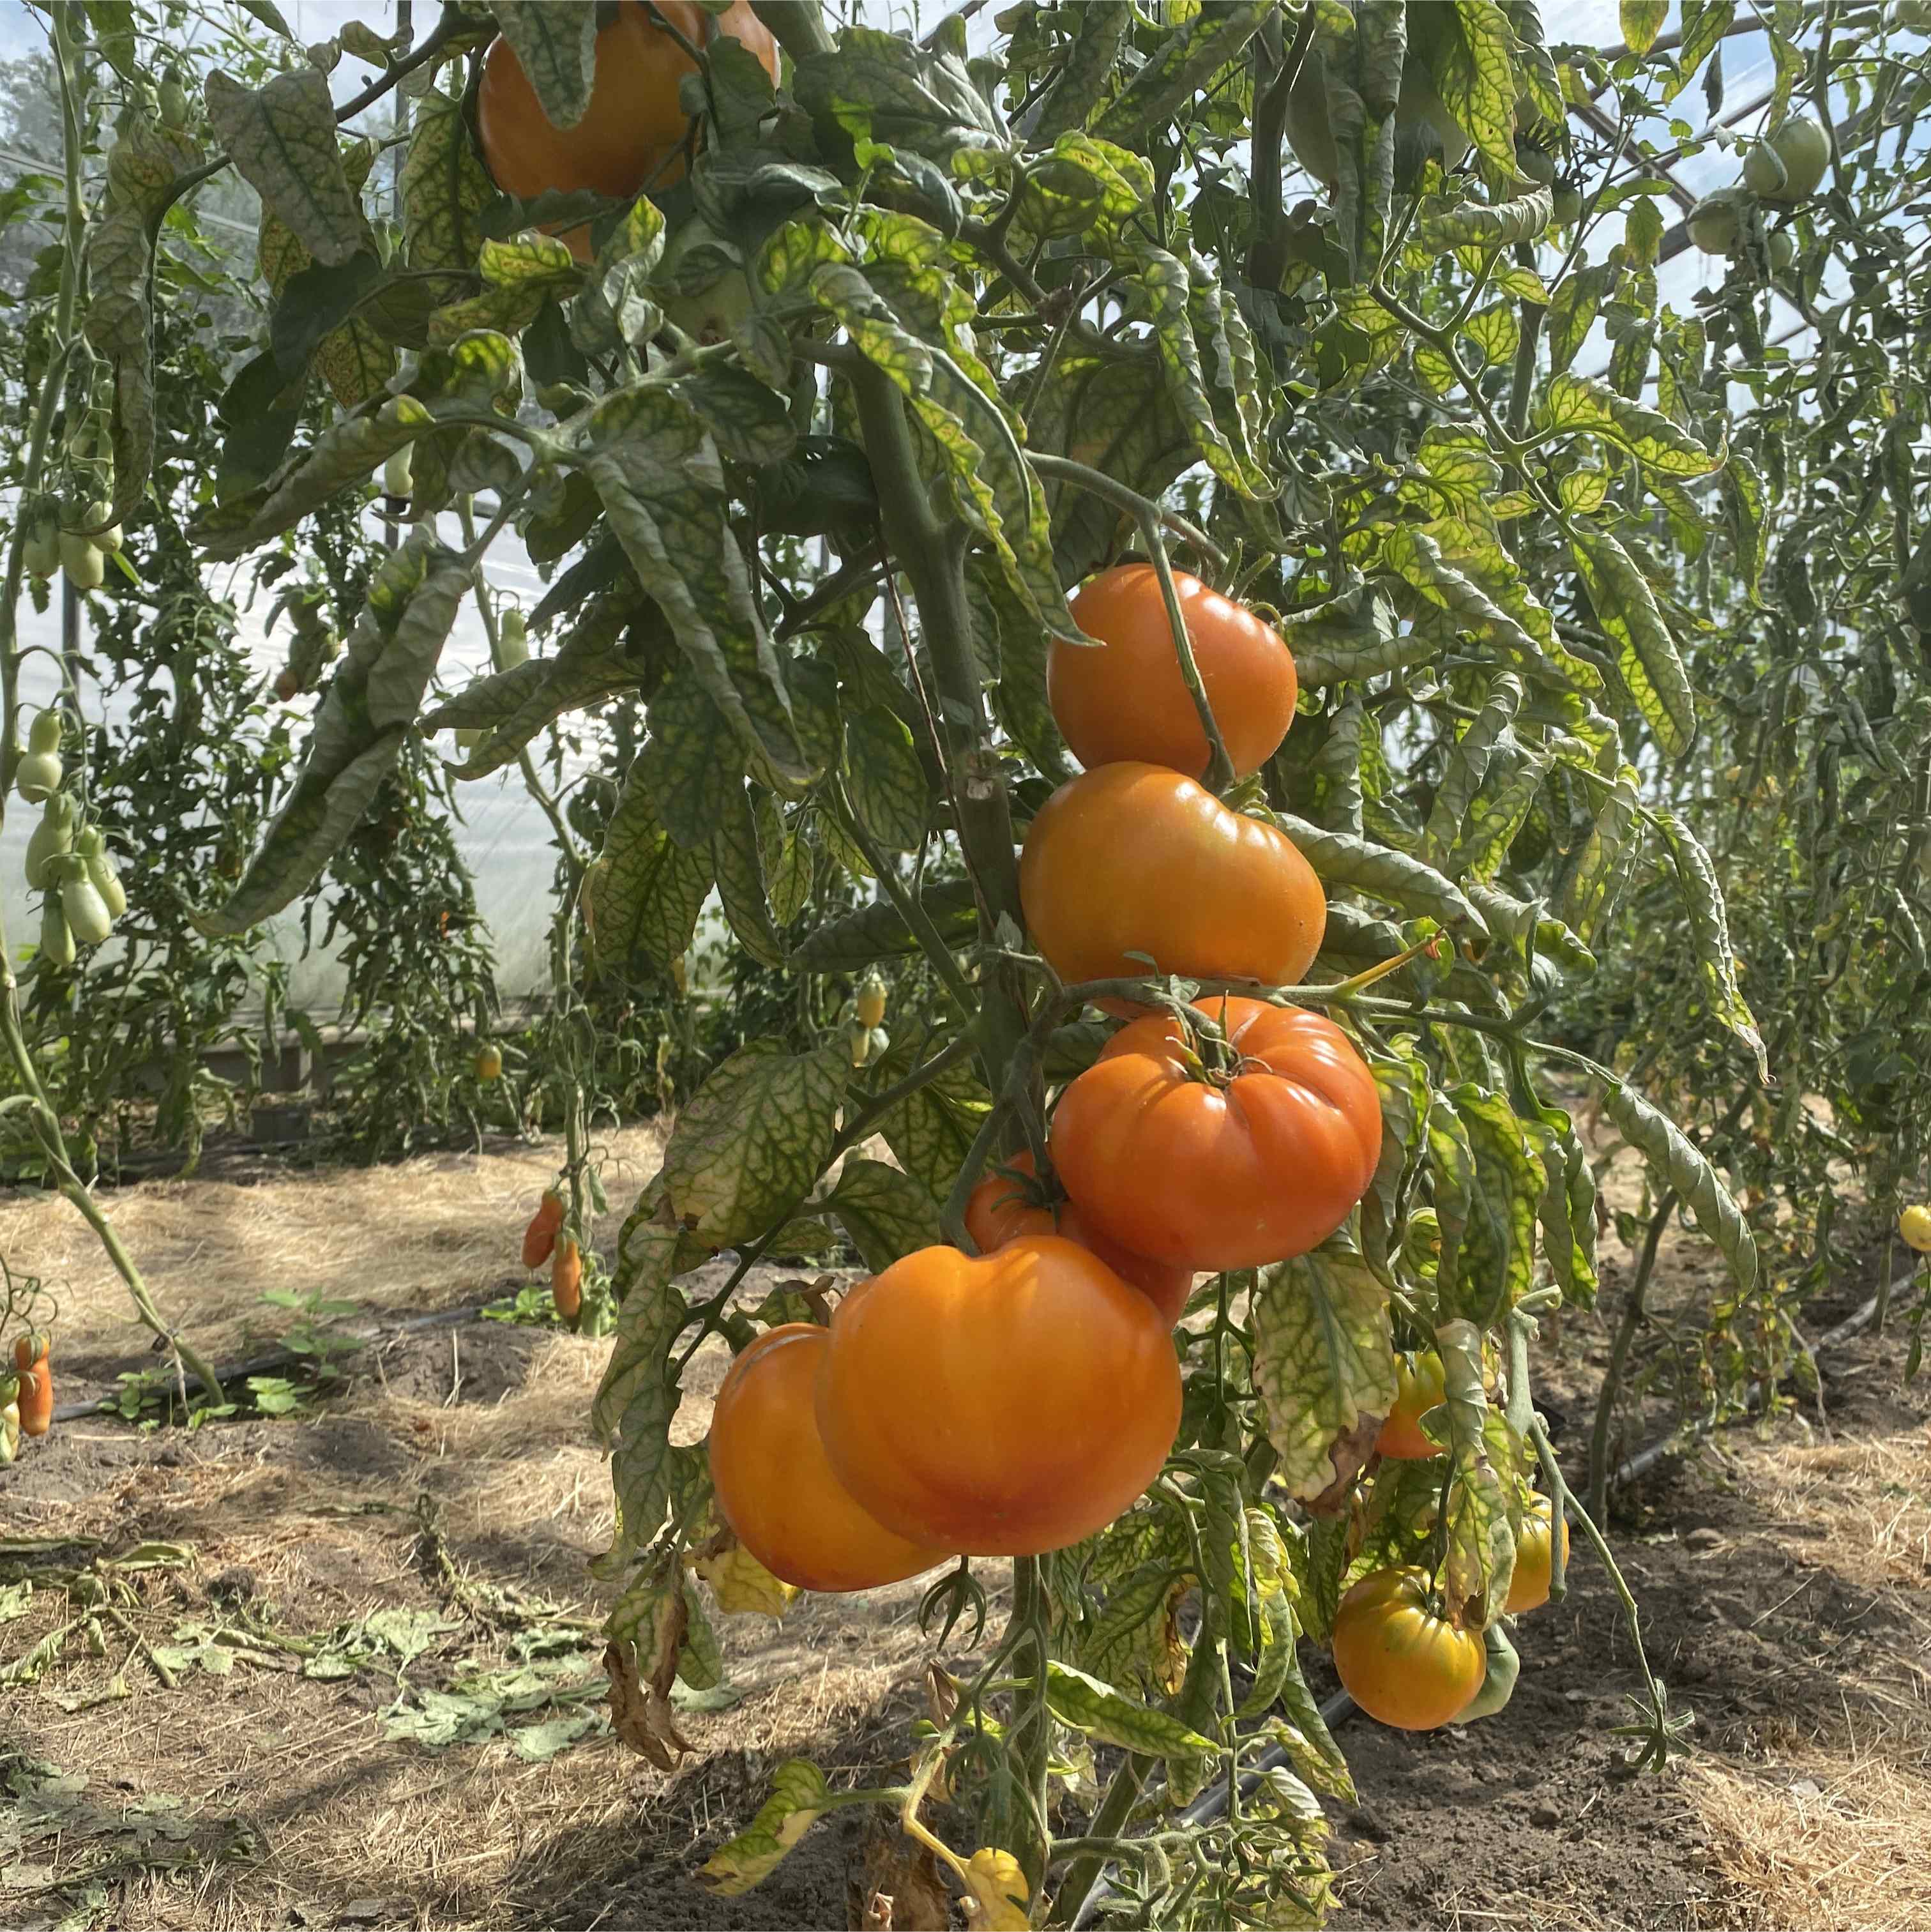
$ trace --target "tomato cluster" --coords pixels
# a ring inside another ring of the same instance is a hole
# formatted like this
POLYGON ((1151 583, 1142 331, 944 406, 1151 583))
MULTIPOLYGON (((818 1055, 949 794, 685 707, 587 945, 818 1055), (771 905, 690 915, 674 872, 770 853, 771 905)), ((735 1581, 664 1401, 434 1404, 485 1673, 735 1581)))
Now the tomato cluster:
MULTIPOLYGON (((1020 1556, 1059 1548, 1103 1528, 1157 1476, 1178 1431, 1182 1384, 1171 1335, 1198 1272, 1260 1266, 1307 1252, 1341 1226, 1369 1184, 1381 1149, 1380 1100, 1368 1068, 1342 1030, 1318 1012, 1223 995, 1186 1012, 1134 1016, 1060 1096, 1048 1140, 1051 1177, 1021 1152, 979 1180, 964 1209, 976 1258, 946 1246, 918 1250, 851 1292, 825 1330, 774 1330, 738 1357, 720 1394, 709 1453, 719 1506, 743 1544, 775 1575, 808 1588, 856 1588, 908 1575, 950 1552, 1020 1556), (917 1406, 880 1400, 879 1391, 916 1386, 917 1406), (791 1472, 773 1499, 772 1470, 791 1472)), ((1066 980, 1140 975, 1150 957, 1161 971, 1294 983, 1321 946, 1326 910, 1320 884, 1296 847, 1273 826, 1230 808, 1195 780, 1210 759, 1155 572, 1131 564, 1095 578, 1073 607, 1096 646, 1053 646, 1050 698, 1068 741, 1091 765, 1035 816, 1021 856, 1021 895, 1034 943, 1066 980)), ((1183 575, 1177 597, 1203 686, 1234 728, 1227 747, 1237 772, 1252 772, 1276 750, 1291 722, 1297 680, 1286 644, 1255 616, 1183 575)))

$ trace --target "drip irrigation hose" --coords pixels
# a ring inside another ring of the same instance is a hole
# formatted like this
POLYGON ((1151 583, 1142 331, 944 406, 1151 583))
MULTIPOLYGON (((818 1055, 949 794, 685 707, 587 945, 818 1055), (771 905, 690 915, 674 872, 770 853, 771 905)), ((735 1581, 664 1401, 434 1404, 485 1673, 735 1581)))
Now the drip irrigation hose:
MULTIPOLYGON (((1721 1418, 1704 1418, 1687 1429, 1673 1429, 1618 1466, 1608 1477, 1609 1487, 1618 1488, 1637 1479, 1669 1455, 1683 1453, 1721 1427, 1744 1420, 1761 1406, 1768 1391, 1760 1379, 1747 1386, 1739 1410, 1721 1418)), ((1867 1327, 1876 1316, 1880 1298, 1874 1294, 1843 1321, 1827 1332, 1808 1352, 1813 1364, 1825 1352, 1839 1347, 1867 1327)), ((1214 1822, 1228 1807, 1228 1785, 1222 1778, 1180 1814, 1180 1822, 1189 1828, 1214 1822)), ((1288 1762, 1291 1754, 1279 1744, 1264 1751, 1240 1777, 1243 1796, 1269 1772, 1288 1762)), ((1072 1922, 1072 1932, 1085 1932, 1116 1888, 1104 1878, 1090 1892, 1072 1922)), ((1341 1690, 1319 1706, 1321 1715, 1330 1730, 1345 1721, 1357 1708, 1347 1692, 1341 1690)))

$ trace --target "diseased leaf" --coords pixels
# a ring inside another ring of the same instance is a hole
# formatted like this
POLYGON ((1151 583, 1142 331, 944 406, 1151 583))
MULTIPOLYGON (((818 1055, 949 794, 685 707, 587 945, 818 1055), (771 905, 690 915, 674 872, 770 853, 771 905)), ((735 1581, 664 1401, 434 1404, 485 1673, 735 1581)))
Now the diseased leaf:
POLYGON ((1756 1063, 1758 1078, 1768 1084, 1770 1073, 1764 1041, 1740 986, 1723 889, 1709 854, 1685 824, 1667 808, 1658 808, 1651 815, 1670 857, 1681 887, 1694 943, 1699 973, 1705 986, 1714 1016, 1747 1048, 1756 1063))
POLYGON ((836 1186, 822 1204, 840 1222, 871 1272, 878 1273, 916 1249, 940 1242, 939 1203, 921 1180, 898 1168, 876 1160, 854 1157, 845 1160, 836 1186))
POLYGON ((566 130, 577 125, 588 106, 595 72, 595 53, 597 34, 595 0, 490 0, 490 8, 535 94, 544 115, 555 128, 566 130))
POLYGON ((837 1113, 850 1070, 841 1042, 805 1055, 793 1056, 766 1040, 743 1047, 712 1072, 679 1114, 664 1156, 661 1181, 682 1226, 710 1249, 728 1246, 761 1233, 809 1193, 829 1157, 837 1113))
POLYGON ((205 82, 205 99, 211 121, 238 171, 259 194, 264 203, 318 261, 334 265, 346 261, 363 246, 367 224, 345 172, 326 76, 306 64, 277 76, 259 90, 250 91, 218 68, 210 71, 205 82))
POLYGON ((1288 814, 1276 814, 1276 822, 1300 850, 1324 884, 1345 886, 1398 906, 1410 914, 1465 925, 1477 934, 1486 932, 1486 923, 1471 899, 1435 868, 1408 854, 1351 835, 1329 832, 1288 814))
POLYGON ((1386 1288, 1360 1254, 1337 1235, 1312 1252, 1262 1270, 1252 1306, 1255 1378, 1265 1405, 1269 1436, 1281 1460, 1279 1475, 1291 1495, 1306 1502, 1319 1496, 1336 1480, 1335 1444, 1358 1427, 1365 1416, 1385 1416, 1396 1394, 1393 1350, 1386 1288))
POLYGON ((591 956, 598 970, 636 979, 667 974, 691 944, 700 910, 713 883, 706 854, 680 849, 657 818, 648 788, 634 768, 605 831, 602 851, 583 879, 583 908, 591 956))
POLYGON ((306 761, 285 804, 233 894, 219 910, 196 916, 197 928, 211 936, 238 934, 288 904, 311 884, 349 832, 397 761, 471 578, 466 566, 437 539, 432 526, 419 526, 379 569, 319 710, 306 761))
POLYGON ((672 1281, 680 1237, 662 1218, 662 1195, 655 1183, 641 1196, 620 1232, 614 1286, 619 1304, 613 1349, 591 1407, 591 1426, 598 1443, 611 1453, 618 1519, 612 1558, 619 1561, 647 1541, 658 1527, 670 1495, 672 1462, 668 1431, 679 1401, 668 1360, 672 1344, 688 1318, 686 1302, 672 1281))
POLYGON ((1747 1294, 1755 1285, 1759 1262, 1754 1238, 1741 1211, 1707 1159, 1668 1118, 1625 1084, 1618 1082, 1605 1087, 1603 1111, 1686 1204, 1700 1228, 1724 1254, 1740 1292, 1747 1294))
POLYGON ((1617 646, 1617 666, 1624 685, 1666 758, 1676 759, 1688 751, 1696 734, 1695 699, 1687 674, 1647 580, 1615 537, 1588 524, 1578 523, 1571 545, 1600 625, 1617 646))
POLYGON ((808 1760, 793 1759, 780 1766, 773 1777, 772 1792, 749 1826, 713 1854, 697 1874, 700 1882, 721 1897, 738 1897, 748 1892, 767 1878, 829 1805, 830 1794, 822 1772, 808 1760))

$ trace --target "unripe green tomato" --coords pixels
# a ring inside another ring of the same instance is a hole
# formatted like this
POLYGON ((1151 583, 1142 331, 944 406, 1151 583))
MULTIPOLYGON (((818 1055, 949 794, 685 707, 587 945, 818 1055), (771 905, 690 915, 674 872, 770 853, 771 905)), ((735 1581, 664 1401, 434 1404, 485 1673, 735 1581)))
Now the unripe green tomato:
POLYGON ((391 454, 384 464, 382 475, 382 493, 391 498, 407 499, 412 491, 412 445, 406 445, 391 454))
POLYGON ((1789 229, 1778 229, 1769 238, 1769 257, 1773 272, 1780 274, 1788 272, 1795 262, 1797 248, 1795 237, 1789 229))
POLYGON ((81 830, 75 842, 75 851, 84 862, 90 880, 105 903, 110 917, 117 920, 126 911, 127 896, 100 828, 89 825, 81 830))
POLYGON ((73 938, 67 926, 58 895, 49 893, 43 904, 39 950, 42 958, 55 966, 69 968, 75 963, 77 956, 73 938))
POLYGON ((506 670, 527 661, 529 655, 526 622, 520 608, 512 604, 504 610, 499 617, 498 629, 497 670, 506 670))
POLYGON ((1766 192, 1765 198, 1788 204, 1804 200, 1816 193, 1830 164, 1832 146, 1831 134, 1813 112, 1789 118, 1771 138, 1771 143, 1785 171, 1785 181, 1778 190, 1766 192))
POLYGON ((1735 252, 1740 242, 1741 224, 1735 204, 1712 197, 1697 204, 1690 212, 1687 220, 1690 234, 1695 246, 1704 254, 1728 256, 1735 252))
POLYGON ((458 751, 466 755, 473 752, 480 745, 486 734, 484 728, 456 728, 455 738, 458 751))
POLYGON ((30 751, 22 758, 16 770, 16 786, 20 796, 28 803, 44 803, 60 787, 64 774, 64 764, 56 752, 30 751))
POLYGON ((91 533, 90 540, 103 552, 117 552, 123 547, 123 532, 118 523, 108 521, 112 513, 112 504, 103 499, 88 504, 83 521, 86 530, 91 533))
POLYGON ((28 751, 35 753, 59 752, 63 744, 64 728, 62 716, 57 709, 44 710, 36 715, 29 728, 28 751))
POLYGON ((177 71, 170 68, 163 78, 157 91, 158 112, 163 126, 179 129, 187 124, 190 112, 190 105, 187 92, 177 71))
POLYGON ((45 890, 52 875, 52 862, 73 848, 75 811, 73 800, 66 794, 57 792, 46 800, 41 819, 28 838, 24 864, 25 881, 31 890, 45 890))
POLYGON ((79 590, 87 591, 100 587, 104 580, 104 554, 99 547, 86 537, 63 530, 59 540, 61 568, 65 578, 79 590))
POLYGON ((22 566, 33 576, 43 580, 52 577, 59 567, 61 560, 60 533, 57 519, 49 514, 37 519, 22 542, 22 566))
POLYGON ((76 867, 75 872, 61 880, 58 888, 59 902, 68 928, 78 943, 89 946, 100 944, 109 936, 114 922, 104 900, 87 875, 84 867, 76 867))
POLYGON ((1787 177, 1784 162, 1770 143, 1761 140, 1753 144, 1747 153, 1742 171, 1742 184, 1761 196, 1773 197, 1785 188, 1787 177))
POLYGON ((1563 227, 1572 226, 1581 219, 1584 205, 1584 196, 1581 189, 1575 185, 1564 184, 1556 187, 1553 195, 1552 223, 1563 227))
POLYGON ((1516 149, 1516 163, 1519 172, 1539 185, 1554 186, 1557 166, 1553 155, 1540 148, 1519 141, 1516 149))

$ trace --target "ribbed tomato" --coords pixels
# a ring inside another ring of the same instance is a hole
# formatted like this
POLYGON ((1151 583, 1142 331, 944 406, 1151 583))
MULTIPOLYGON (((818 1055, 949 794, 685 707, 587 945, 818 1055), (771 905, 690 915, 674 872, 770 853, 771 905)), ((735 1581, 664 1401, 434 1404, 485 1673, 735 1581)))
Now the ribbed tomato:
POLYGON ((1060 1234, 1093 1251, 1125 1281, 1147 1295, 1171 1325, 1178 1321, 1185 1308, 1194 1277, 1192 1268, 1157 1262, 1129 1250, 1096 1228, 1069 1199, 1048 1206, 1039 1200, 1033 1180, 1036 1166, 1030 1151, 1021 1150, 1003 1163, 1015 1174, 990 1172, 972 1190, 964 1214, 966 1228, 981 1254, 989 1253, 1023 1234, 1060 1234))
POLYGON ((1486 1649, 1480 1635, 1456 1627, 1436 1613, 1427 1577, 1417 1568, 1389 1568, 1371 1573, 1349 1588, 1336 1612, 1333 1631, 1333 1658, 1342 1686, 1368 1715, 1390 1726, 1415 1731, 1434 1730, 1461 1715, 1481 1689, 1486 1672, 1486 1649))
POLYGON ((1382 1426, 1375 1447, 1382 1456, 1395 1460, 1426 1460, 1444 1453, 1444 1445, 1430 1438, 1421 1427, 1420 1416, 1444 1402, 1445 1389, 1443 1367, 1438 1354, 1429 1350, 1418 1354, 1402 1354, 1396 1360, 1397 1397, 1382 1426))
POLYGON ((735 1359, 717 1397, 709 1441, 709 1462, 719 1508, 742 1544, 773 1575, 798 1587, 821 1592, 850 1592, 901 1580, 945 1561, 949 1552, 897 1537, 869 1516, 838 1480, 827 1460, 816 1415, 815 1390, 829 1342, 826 1328, 799 1322, 774 1328, 752 1342, 735 1359))
POLYGON ((1147 1016, 1124 1027, 1060 1097, 1051 1127, 1051 1157, 1069 1196, 1092 1223, 1136 1252, 1206 1272, 1256 1266, 1309 1252, 1341 1226, 1369 1184, 1379 1159, 1382 1128, 1378 1094, 1369 1070, 1342 1031, 1321 1014, 1250 999, 1216 996, 1195 1003, 1225 1035, 1223 1049, 1203 1038, 1198 1059, 1171 1015, 1147 1016), (1217 1071, 1211 1063, 1217 1050, 1231 1064, 1217 1071))
POLYGON ((1326 927, 1326 904, 1319 880, 1292 841, 1276 828, 1231 809, 1184 774, 1144 762, 1107 764, 1061 786, 1036 814, 1026 836, 1021 866, 1021 900, 1028 927, 1039 950, 1066 982, 1147 974, 1144 954, 1162 971, 1202 978, 1250 979, 1267 985, 1297 984, 1318 951, 1326 927))
MULTIPOLYGON (((1055 638, 1048 646, 1046 674, 1048 704, 1069 748, 1087 769, 1125 760, 1153 763, 1200 778, 1207 768, 1210 747, 1183 676, 1156 570, 1150 563, 1129 563, 1105 571, 1088 580, 1072 601, 1073 617, 1099 647, 1072 646, 1055 638)), ((1281 635, 1253 614, 1186 573, 1174 572, 1174 582, 1197 668, 1237 777, 1255 772, 1280 745, 1293 720, 1299 686, 1293 656, 1281 635)))
POLYGON ((1033 1555, 1078 1541, 1110 1522, 1158 1476, 1179 1426, 1182 1386, 1170 1326, 1145 1295, 1129 1287, 1091 1252, 1060 1237, 1025 1235, 978 1259, 944 1245, 918 1250, 853 1289, 836 1309, 817 1398, 818 1420, 832 1468, 864 1508, 899 1535, 977 1556, 1033 1555))
POLYGON ((1551 1502, 1546 1496, 1532 1496, 1525 1511, 1522 1528, 1516 1541, 1515 1565, 1504 1609, 1511 1615, 1519 1615, 1543 1606, 1549 1600, 1552 1581, 1555 1540, 1558 1535, 1566 1560, 1569 1539, 1566 1521, 1558 1528, 1552 1524, 1551 1502))
MULTIPOLYGON (((547 190, 586 190, 616 199, 633 197, 647 184, 667 188, 684 174, 677 151, 685 139, 689 119, 679 101, 680 82, 697 69, 688 56, 637 0, 622 0, 615 17, 596 37, 595 76, 588 108, 575 126, 562 130, 550 122, 514 50, 499 36, 487 50, 476 100, 476 121, 484 158, 499 188, 526 201, 547 190)), ((755 55, 775 83, 780 70, 777 44, 745 0, 738 0, 715 20, 715 32, 741 42, 755 55)), ((660 10, 693 44, 704 45, 712 34, 706 8, 692 0, 660 0, 660 10)), ((579 226, 564 237, 580 260, 592 254, 587 226, 579 226)))

